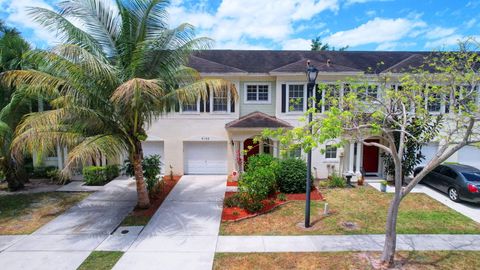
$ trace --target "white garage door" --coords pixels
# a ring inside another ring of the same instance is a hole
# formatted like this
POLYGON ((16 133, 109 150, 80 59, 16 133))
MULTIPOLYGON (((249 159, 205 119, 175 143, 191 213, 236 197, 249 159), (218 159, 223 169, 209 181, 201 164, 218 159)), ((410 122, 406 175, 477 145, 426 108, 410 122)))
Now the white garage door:
POLYGON ((184 142, 185 174, 227 174, 227 142, 184 142))
POLYGON ((153 155, 160 155, 162 164, 161 169, 161 174, 165 174, 165 169, 164 171, 165 166, 164 161, 164 143, 160 141, 144 141, 146 142, 142 142, 143 152, 144 157, 147 157, 153 155))
POLYGON ((458 162, 462 164, 469 165, 480 169, 480 149, 476 147, 472 146, 466 146, 459 150, 458 155, 458 162))
POLYGON ((438 143, 431 143, 423 146, 421 151, 423 155, 425 158, 420 165, 425 166, 434 156, 437 153, 438 149, 438 143))

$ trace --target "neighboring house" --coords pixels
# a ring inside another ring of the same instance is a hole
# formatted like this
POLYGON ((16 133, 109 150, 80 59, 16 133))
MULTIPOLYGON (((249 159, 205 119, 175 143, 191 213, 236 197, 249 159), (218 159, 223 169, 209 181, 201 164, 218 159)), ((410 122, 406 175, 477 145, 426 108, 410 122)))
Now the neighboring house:
MULTIPOLYGON (((420 65, 428 52, 391 52, 275 51, 210 50, 197 53, 190 58, 190 66, 200 72, 203 77, 226 79, 234 83, 238 91, 239 98, 233 102, 230 92, 219 95, 210 94, 205 100, 201 99, 191 104, 180 104, 175 112, 159 119, 152 124, 148 131, 148 138, 144 145, 144 155, 159 154, 164 162, 164 173, 182 174, 227 174, 235 170, 242 170, 244 161, 250 156, 259 153, 268 153, 279 157, 279 144, 275 139, 256 143, 252 140, 266 128, 289 128, 299 125, 298 119, 306 112, 306 81, 305 70, 307 59, 320 70, 317 82, 329 84, 337 89, 339 98, 343 95, 346 79, 368 73, 372 80, 372 85, 365 88, 365 95, 378 96, 383 90, 374 82, 377 75, 388 72, 397 73, 405 68, 420 65), (292 98, 301 101, 293 103, 292 98)), ((357 173, 364 170, 367 175, 383 176, 383 166, 380 149, 353 142, 346 145, 342 149, 327 145, 322 146, 323 152, 319 149, 315 149, 312 154, 312 164, 315 177, 324 178, 333 172, 342 173, 348 172, 357 173)), ((480 150, 472 147, 466 147, 454 155, 449 161, 455 161, 480 167, 480 162, 475 160, 480 154, 480 150)), ((435 113, 445 112, 445 106, 440 100, 436 103, 428 105, 429 110, 435 113)), ((438 144, 432 142, 423 148, 428 160, 438 148, 438 144)), ((328 110, 328 104, 323 104, 319 111, 328 110)), ((304 156, 300 150, 289 155, 304 156)), ((321 99, 323 95, 319 93, 316 99, 321 99)), ((398 87, 394 84, 387 87, 398 87)))

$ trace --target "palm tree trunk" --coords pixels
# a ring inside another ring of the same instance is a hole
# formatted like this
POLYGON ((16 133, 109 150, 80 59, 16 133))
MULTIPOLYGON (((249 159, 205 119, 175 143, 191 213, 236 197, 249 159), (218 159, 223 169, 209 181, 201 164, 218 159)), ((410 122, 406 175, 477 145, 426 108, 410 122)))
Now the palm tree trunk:
POLYGON ((6 158, 5 157, 5 162, 2 167, 3 167, 5 174, 5 178, 7 182, 9 191, 17 191, 24 188, 24 184, 28 181, 28 175, 23 168, 20 167, 15 164, 12 159, 6 158))
POLYGON ((146 209, 150 207, 150 203, 149 196, 146 186, 143 173, 142 163, 143 157, 142 158, 142 153, 141 142, 137 143, 137 148, 133 157, 132 163, 133 163, 135 178, 136 182, 137 194, 138 198, 137 207, 146 209))

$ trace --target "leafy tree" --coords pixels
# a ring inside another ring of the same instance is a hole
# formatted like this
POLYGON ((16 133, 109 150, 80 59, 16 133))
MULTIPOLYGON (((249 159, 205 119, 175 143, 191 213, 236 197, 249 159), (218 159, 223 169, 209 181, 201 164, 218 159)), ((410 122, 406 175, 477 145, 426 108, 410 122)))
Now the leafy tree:
MULTIPOLYGON (((414 118, 407 120, 412 122, 408 123, 406 131, 412 135, 405 138, 405 144, 404 153, 402 159, 402 165, 403 177, 412 175, 416 166, 420 164, 426 158, 422 152, 422 147, 437 136, 441 126, 441 114, 432 122, 419 121, 414 118)), ((385 173, 389 176, 393 176, 395 173, 395 166, 393 158, 388 153, 382 153, 381 155, 385 168, 385 173)), ((400 138, 401 132, 395 132, 393 135, 396 146, 398 149, 400 142, 400 138)), ((400 119, 396 119, 398 122, 400 119)), ((402 179, 403 183, 404 179, 402 179)))
MULTIPOLYGON (((334 51, 336 50, 335 47, 331 47, 328 43, 323 43, 320 38, 321 37, 316 37, 316 38, 311 40, 311 51, 334 51)), ((349 47, 350 46, 346 46, 338 49, 338 51, 344 51, 348 49, 349 47)))
MULTIPOLYGON (((7 181, 9 190, 15 191, 24 187, 24 183, 28 181, 28 177, 22 166, 18 166, 19 162, 11 154, 10 148, 14 131, 22 116, 30 111, 30 100, 24 99, 20 93, 14 92, 15 88, 10 87, 0 86, 0 169, 7 181)), ((30 50, 29 44, 22 38, 20 34, 15 28, 11 28, 5 25, 3 21, 0 21, 0 73, 10 70, 22 69, 22 55, 26 52, 30 50)))
POLYGON ((116 1, 98 0, 65 0, 59 2, 55 11, 39 8, 30 8, 30 15, 48 30, 56 32, 63 43, 47 51, 37 50, 28 54, 27 58, 36 64, 36 69, 8 72, 3 75, 3 83, 24 87, 24 93, 38 95, 52 101, 50 110, 29 114, 17 129, 12 149, 18 154, 35 151, 52 151, 58 144, 70 149, 62 174, 68 175, 73 167, 80 163, 84 164, 105 157, 109 160, 117 160, 121 154, 127 153, 133 165, 138 195, 138 207, 147 208, 150 203, 142 169, 143 150, 142 143, 147 137, 146 130, 153 120, 171 111, 179 102, 194 102, 199 97, 206 98, 210 90, 217 95, 232 91, 232 97, 236 97, 234 86, 221 79, 201 79, 196 71, 185 66, 191 53, 196 50, 208 48, 210 39, 195 38, 193 26, 182 24, 170 30, 166 22, 168 0, 120 0, 116 1))
MULTIPOLYGON (((321 117, 315 117, 310 124, 287 131, 264 131, 263 136, 278 136, 282 142, 290 141, 301 146, 307 151, 334 139, 360 143, 364 145, 377 147, 389 155, 393 159, 395 192, 390 203, 387 215, 385 244, 381 259, 384 264, 393 265, 396 248, 396 227, 400 203, 411 191, 425 175, 466 145, 477 145, 480 141, 480 130, 478 121, 480 113, 477 101, 478 96, 480 57, 477 52, 479 45, 475 40, 470 40, 456 52, 437 52, 422 60, 426 63, 418 68, 410 68, 394 74, 381 74, 375 77, 383 90, 380 97, 365 95, 366 87, 373 77, 371 74, 350 80, 350 91, 340 99, 334 94, 324 95, 331 108, 321 117), (424 136, 430 136, 440 143, 438 151, 427 164, 406 186, 402 186, 405 150, 409 141, 424 142, 424 136), (428 131, 419 137, 410 132, 414 126, 422 126, 438 121, 440 128, 438 134, 428 131), (446 110, 440 118, 428 110, 430 105, 438 105, 439 101, 446 110), (369 141, 372 136, 380 138, 380 143, 369 141), (400 85, 401 89, 391 89, 390 84, 400 85), (309 132, 310 126, 314 132, 309 132)), ((309 99, 309 112, 315 113, 314 99, 309 99)))

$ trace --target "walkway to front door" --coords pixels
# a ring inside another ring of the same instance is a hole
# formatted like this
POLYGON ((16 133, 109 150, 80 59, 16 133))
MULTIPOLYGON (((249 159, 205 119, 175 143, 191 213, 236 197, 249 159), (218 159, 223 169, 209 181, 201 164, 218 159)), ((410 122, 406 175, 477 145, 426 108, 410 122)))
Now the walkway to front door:
POLYGON ((183 176, 137 239, 116 265, 113 269, 208 269, 212 268, 221 219, 222 204, 226 187, 226 176, 190 176, 183 176))

